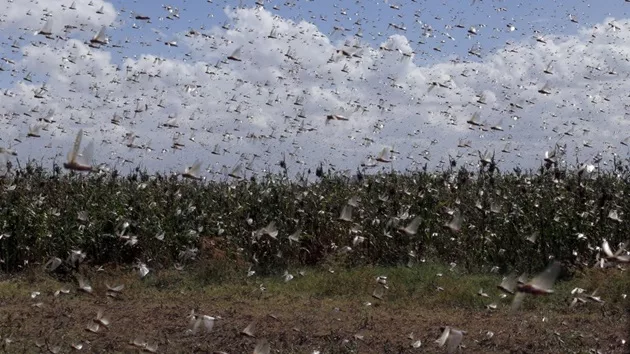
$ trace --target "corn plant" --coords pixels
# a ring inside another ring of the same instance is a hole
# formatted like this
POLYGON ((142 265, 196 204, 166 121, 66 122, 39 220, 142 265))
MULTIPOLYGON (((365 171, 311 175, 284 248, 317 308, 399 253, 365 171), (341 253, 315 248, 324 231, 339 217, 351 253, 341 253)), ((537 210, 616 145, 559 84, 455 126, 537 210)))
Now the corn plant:
POLYGON ((288 179, 286 175, 267 175, 249 180, 219 181, 183 180, 176 175, 150 174, 137 168, 131 175, 121 176, 117 171, 86 174, 64 173, 57 165, 50 171, 30 161, 24 168, 15 170, 0 182, 0 250, 1 270, 15 272, 30 264, 44 263, 51 257, 67 258, 71 250, 82 250, 91 264, 119 263, 131 264, 139 260, 149 260, 155 268, 190 262, 199 257, 211 257, 207 242, 216 243, 225 257, 248 264, 259 273, 279 273, 290 267, 324 265, 333 262, 338 265, 410 265, 427 260, 457 264, 467 270, 485 270, 495 266, 505 271, 516 269, 530 271, 544 267, 552 256, 575 269, 594 265, 600 251, 598 247, 605 238, 614 245, 625 240, 630 234, 626 216, 630 213, 628 168, 617 163, 610 171, 601 170, 589 176, 568 169, 543 167, 538 171, 502 172, 487 166, 473 172, 464 169, 433 172, 385 173, 363 174, 350 178, 341 174, 321 173, 309 183, 288 179), (405 232, 404 227, 418 216, 420 221, 416 232, 405 232), (348 215, 340 217, 344 206, 348 215))

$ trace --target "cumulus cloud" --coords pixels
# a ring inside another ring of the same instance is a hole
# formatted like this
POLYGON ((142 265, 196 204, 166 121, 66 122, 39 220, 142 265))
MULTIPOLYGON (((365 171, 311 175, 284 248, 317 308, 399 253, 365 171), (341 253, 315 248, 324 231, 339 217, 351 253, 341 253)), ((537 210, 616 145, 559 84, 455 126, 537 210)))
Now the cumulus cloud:
MULTIPOLYGON (((30 38, 22 42, 13 64, 2 64, 13 71, 12 84, 5 89, 2 101, 6 131, 0 145, 11 145, 21 156, 57 158, 66 154, 77 131, 82 127, 97 146, 96 160, 114 166, 123 166, 125 160, 155 170, 181 170, 198 158, 213 170, 251 161, 256 154, 254 171, 268 170, 284 157, 293 171, 316 166, 323 160, 339 169, 354 169, 388 145, 398 151, 393 167, 403 169, 421 165, 440 166, 450 155, 472 164, 478 163, 477 151, 495 151, 503 166, 538 167, 545 150, 564 143, 583 160, 602 152, 605 159, 627 150, 619 142, 626 138, 628 122, 624 100, 630 85, 625 74, 630 68, 629 21, 608 18, 594 28, 584 28, 573 35, 547 35, 543 42, 530 38, 509 44, 474 60, 455 59, 424 66, 418 64, 419 53, 405 35, 393 34, 379 42, 324 34, 312 23, 282 18, 262 8, 225 9, 232 26, 172 34, 184 56, 149 47, 138 49, 138 39, 122 45, 145 51, 116 63, 117 42, 115 27, 124 23, 110 3, 95 0, 92 7, 80 1, 75 11, 50 0, 29 4, 30 12, 11 4, 0 28, 16 33, 41 27, 47 14, 53 19, 60 39, 30 38), (25 138, 28 127, 53 109, 55 121, 36 139, 25 138), (91 47, 88 41, 103 24, 113 31, 111 45, 91 47), (124 135, 137 135, 134 145, 152 147, 153 151, 126 147, 124 135), (484 129, 465 123, 477 112, 484 129), (326 115, 344 115, 348 120, 326 120, 326 115), (471 148, 457 148, 461 139, 471 141, 471 148), (173 136, 178 136, 183 149, 173 149, 173 136), (226 59, 238 50, 240 61, 226 59), (162 126, 173 119, 177 127, 169 128, 162 126), (119 126, 111 123, 115 115, 121 117, 119 126), (62 34, 64 25, 78 28, 62 34), (46 84, 42 99, 34 96, 46 84), (29 72, 38 80, 24 80, 29 72), (221 155, 210 154, 218 145, 221 155), (501 125, 503 131, 489 129, 501 125)), ((1 73, 6 88, 7 73, 1 73)), ((163 43, 165 36, 156 34, 163 43)))
POLYGON ((4 1, 2 22, 0 22, 0 29, 7 30, 22 29, 32 32, 38 31, 45 25, 48 20, 51 20, 52 30, 53 35, 62 36, 71 31, 72 28, 66 29, 66 26, 76 26, 78 29, 89 32, 96 32, 103 25, 107 26, 111 25, 116 17, 116 11, 111 3, 101 0, 96 0, 90 1, 91 5, 84 1, 71 1, 29 1, 26 7, 23 2, 11 1, 4 1), (74 8, 70 7, 74 4, 74 8))

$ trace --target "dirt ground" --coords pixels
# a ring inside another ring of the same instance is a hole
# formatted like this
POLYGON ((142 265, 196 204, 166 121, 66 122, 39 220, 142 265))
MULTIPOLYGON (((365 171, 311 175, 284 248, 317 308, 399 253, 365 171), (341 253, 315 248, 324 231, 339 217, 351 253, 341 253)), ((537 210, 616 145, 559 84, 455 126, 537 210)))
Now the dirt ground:
POLYGON ((89 294, 76 291, 76 285, 68 284, 71 293, 54 296, 54 287, 49 283, 21 283, 17 286, 6 280, 0 286, 0 350, 9 353, 35 353, 39 352, 132 353, 142 350, 129 344, 135 337, 158 343, 158 353, 252 353, 259 340, 266 339, 273 353, 444 353, 447 349, 438 347, 436 340, 441 334, 441 327, 448 325, 466 331, 459 352, 466 353, 605 353, 628 353, 630 346, 622 344, 622 339, 628 340, 628 312, 587 305, 580 308, 550 309, 530 308, 511 315, 505 303, 495 310, 428 306, 416 301, 412 303, 382 301, 371 298, 316 298, 283 294, 250 295, 236 294, 215 295, 205 290, 148 290, 132 285, 126 287, 118 298, 108 297, 102 282, 89 294), (217 318, 212 332, 191 334, 188 316, 191 310, 217 318), (110 321, 109 326, 93 333, 85 329, 100 309, 110 321), (255 321, 255 338, 244 336, 240 331, 255 321), (71 344, 83 343, 81 351, 73 349, 71 344), (411 346, 418 340, 422 341, 419 349, 411 346), (39 296, 31 297, 31 291, 40 290, 39 296))

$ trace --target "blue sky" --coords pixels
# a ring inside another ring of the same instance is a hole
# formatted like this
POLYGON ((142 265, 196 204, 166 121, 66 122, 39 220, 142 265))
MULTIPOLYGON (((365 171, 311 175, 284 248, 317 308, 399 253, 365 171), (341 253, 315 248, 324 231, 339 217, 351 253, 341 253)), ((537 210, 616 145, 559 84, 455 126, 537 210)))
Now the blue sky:
POLYGON ((630 4, 622 1, 581 2, 533 1, 520 3, 488 0, 443 2, 425 1, 265 1, 264 9, 255 7, 255 1, 242 1, 242 8, 234 9, 235 1, 174 1, 164 5, 150 1, 78 1, 76 10, 68 9, 72 0, 19 3, 0 0, 7 10, 0 18, 0 41, 3 45, 0 78, 6 135, 0 140, 0 147, 15 149, 24 158, 63 159, 79 128, 97 146, 94 162, 116 167, 141 164, 155 170, 177 171, 199 159, 208 172, 241 164, 255 166, 249 172, 273 169, 279 159, 288 158, 295 172, 323 163, 341 170, 367 164, 385 148, 393 151, 394 169, 413 169, 426 163, 432 168, 442 168, 449 155, 472 167, 479 163, 479 154, 494 152, 506 168, 516 166, 537 167, 545 152, 566 144, 567 165, 600 159, 606 162, 626 153, 628 119, 624 105, 629 57, 627 12, 630 4), (104 24, 110 44, 91 49, 86 44, 104 24), (42 27, 47 16, 53 19, 54 39, 33 34, 42 27), (124 137, 128 134, 136 136, 137 145, 153 149, 127 148, 124 137), (189 142, 183 150, 171 148, 174 134, 189 142), (45 126, 37 119, 54 109, 56 121, 45 126), (28 127, 45 128, 38 139, 27 139, 28 127), (240 46, 243 60, 239 63, 225 58, 240 46), (326 121, 326 114, 347 115, 348 121, 326 121), (169 19, 166 5, 179 9, 179 18, 169 19), (44 98, 32 97, 44 83, 48 89, 44 98), (161 124, 172 119, 178 120, 177 128, 164 128, 161 124), (358 55, 345 58, 336 53, 343 48, 358 55), (278 39, 266 38, 273 26, 278 29, 278 39), (151 17, 150 23, 134 19, 135 13, 151 17), (479 115, 480 126, 467 123, 473 114, 479 115), (149 110, 132 113, 141 101, 149 110), (111 124, 113 115, 124 116, 120 124, 111 124), (64 24, 78 27, 67 34, 62 31, 64 24), (303 107, 293 104, 299 95, 304 102, 303 107), (190 29, 203 35, 185 36, 190 29), (164 45, 168 41, 177 41, 178 47, 164 45), (292 59, 285 55, 290 48, 295 54, 292 59), (210 154, 218 145, 223 153, 210 154))
MULTIPOLYGON (((506 41, 513 41, 533 36, 536 30, 544 34, 575 34, 579 27, 596 25, 608 17, 626 18, 630 5, 618 0, 605 0, 596 2, 574 1, 525 1, 518 3, 507 1, 477 1, 473 4, 468 1, 408 1, 265 1, 265 8, 282 17, 296 21, 304 20, 315 23, 319 29, 333 39, 342 39, 342 35, 333 31, 333 26, 341 26, 348 30, 346 34, 356 34, 358 27, 363 29, 365 39, 376 44, 390 34, 399 33, 418 43, 423 33, 413 24, 417 21, 429 26, 437 33, 448 32, 460 40, 446 40, 444 44, 438 41, 424 38, 425 44, 418 44, 413 48, 430 54, 415 58, 419 63, 428 64, 454 56, 466 57, 470 45, 479 42, 486 53, 503 47, 506 41), (461 34, 466 32, 471 25, 477 28, 479 35, 463 40, 461 34), (388 28, 389 23, 404 25, 409 29, 405 31, 388 28), (508 24, 514 25, 516 29, 513 33, 506 29, 508 24), (569 15, 576 16, 577 24, 569 20, 569 15), (439 44, 443 52, 437 52, 432 49, 439 44), (389 5, 400 6, 400 10, 392 10, 389 5), (354 25, 359 18, 363 26, 354 25), (295 6, 285 6, 284 3, 295 3, 295 6), (273 10, 273 6, 278 6, 278 10, 273 10), (455 27, 463 24, 463 29, 455 27)), ((164 4, 180 9, 182 21, 171 21, 165 18, 169 13, 160 5, 148 0, 131 2, 118 0, 110 2, 118 9, 135 12, 152 17, 153 24, 142 25, 142 21, 134 21, 143 28, 135 31, 128 26, 121 26, 122 38, 137 36, 153 37, 151 30, 165 24, 172 33, 223 25, 229 20, 222 9, 240 3, 236 1, 172 1, 164 4)), ((154 45, 154 52, 169 54, 177 51, 154 45)), ((254 6, 255 0, 239 2, 245 6, 254 6)), ((130 49, 127 53, 140 54, 144 51, 130 49)), ((438 34, 437 40, 446 39, 438 34)), ((129 24, 132 19, 123 19, 129 24)))
MULTIPOLYGON (((600 23, 607 17, 626 18, 630 5, 618 0, 605 0, 593 3, 581 1, 526 1, 516 4, 506 1, 449 1, 419 1, 265 1, 265 8, 281 17, 298 21, 305 20, 313 23, 333 40, 339 40, 357 33, 359 28, 363 29, 365 41, 378 44, 390 34, 401 33, 414 42, 413 49, 426 55, 417 55, 414 60, 420 65, 428 65, 457 57, 468 60, 480 60, 467 54, 471 46, 480 43, 483 54, 504 48, 506 42, 534 36, 537 30, 542 34, 575 34, 578 28, 591 26, 600 23), (423 38, 423 25, 432 29, 436 38, 423 38), (465 37, 470 26, 476 27, 480 35, 465 37), (406 26, 409 30, 403 31, 388 27, 390 23, 406 26), (343 27, 348 30, 343 34, 333 30, 334 25, 343 27), (443 33, 448 33, 458 39, 450 41, 443 33), (570 15, 576 16, 577 24, 569 20, 570 15), (511 32, 507 29, 510 23, 517 29, 511 32), (400 6, 400 10, 393 10, 389 5, 400 6), (285 6, 284 3, 295 3, 295 6, 285 6), (362 22, 360 27, 355 24, 358 19, 362 22), (438 46, 441 52, 434 51, 438 46)), ((117 11, 126 11, 118 15, 115 28, 107 30, 114 42, 123 41, 127 38, 146 38, 153 43, 152 47, 142 46, 129 46, 121 51, 110 51, 116 61, 123 57, 149 53, 171 57, 182 57, 186 49, 167 47, 156 41, 154 29, 166 35, 164 39, 173 40, 176 35, 191 29, 210 28, 223 25, 230 22, 223 9, 235 6, 238 1, 173 1, 161 4, 148 0, 133 1, 110 1, 117 11), (164 6, 171 6, 180 10, 180 20, 169 20, 167 11, 164 6), (150 16, 152 21, 147 23, 130 18, 132 13, 150 16), (138 25, 137 29, 131 28, 133 23, 138 25)), ((4 32, 0 36, 4 40, 20 32, 4 32)), ((240 1, 243 6, 253 7, 256 1, 240 1)), ((7 77, 0 77, 0 85, 7 86, 7 77)))

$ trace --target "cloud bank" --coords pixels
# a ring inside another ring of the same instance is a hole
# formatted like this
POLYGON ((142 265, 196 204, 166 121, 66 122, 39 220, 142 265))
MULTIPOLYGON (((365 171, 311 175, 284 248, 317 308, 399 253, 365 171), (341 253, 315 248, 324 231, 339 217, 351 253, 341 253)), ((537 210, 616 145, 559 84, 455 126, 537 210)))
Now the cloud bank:
POLYGON ((480 151, 495 152, 500 167, 538 167, 546 150, 566 143, 571 160, 607 162, 616 154, 627 158, 627 147, 621 143, 630 135, 626 101, 630 86, 630 22, 609 18, 593 27, 582 28, 574 35, 556 35, 518 40, 477 58, 475 54, 425 66, 419 65, 417 46, 403 34, 393 34, 378 43, 355 36, 322 33, 313 23, 282 18, 263 8, 224 9, 230 25, 164 35, 157 30, 151 47, 139 44, 148 38, 116 38, 116 28, 133 22, 107 2, 78 3, 75 10, 51 0, 28 4, 28 11, 10 2, 0 28, 17 34, 3 44, 7 51, 0 76, 4 90, 1 102, 5 130, 0 146, 14 148, 19 157, 63 161, 79 128, 96 144, 95 162, 122 169, 140 164, 154 171, 181 171, 198 159, 209 173, 241 164, 251 166, 247 174, 277 169, 277 163, 285 158, 291 172, 317 167, 321 162, 338 170, 354 170, 386 147, 394 149, 394 169, 441 168, 451 155, 462 164, 478 165, 480 151), (92 45, 89 41, 103 25, 110 38, 108 45, 92 45), (53 20, 53 36, 33 35, 49 18, 53 20), (114 57, 128 48, 143 52, 117 62, 114 57), (43 126, 38 138, 28 138, 29 127, 43 126), (169 55, 168 42, 184 54, 169 55), (474 114, 480 125, 468 124, 474 114), (336 115, 346 119, 326 119, 336 115))

